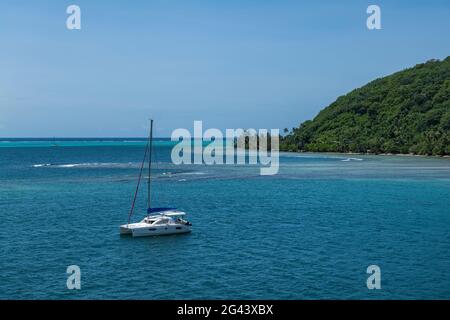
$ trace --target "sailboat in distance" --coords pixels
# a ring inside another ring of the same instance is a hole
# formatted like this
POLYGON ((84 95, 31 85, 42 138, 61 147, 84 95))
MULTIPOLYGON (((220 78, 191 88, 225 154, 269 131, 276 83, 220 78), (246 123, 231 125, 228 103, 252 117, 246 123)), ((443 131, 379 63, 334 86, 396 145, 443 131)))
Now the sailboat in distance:
POLYGON ((177 210, 176 208, 160 207, 151 208, 151 172, 152 156, 153 134, 153 120, 150 120, 150 131, 149 136, 145 150, 144 157, 141 165, 137 184, 133 200, 129 214, 127 224, 120 225, 120 235, 132 235, 133 237, 146 236, 168 235, 172 234, 187 233, 191 231, 192 224, 183 218, 186 214, 185 212, 177 210), (137 196, 141 182, 141 179, 147 157, 148 154, 148 161, 147 200, 148 204, 147 209, 147 216, 139 222, 134 223, 130 223, 133 214, 137 196))

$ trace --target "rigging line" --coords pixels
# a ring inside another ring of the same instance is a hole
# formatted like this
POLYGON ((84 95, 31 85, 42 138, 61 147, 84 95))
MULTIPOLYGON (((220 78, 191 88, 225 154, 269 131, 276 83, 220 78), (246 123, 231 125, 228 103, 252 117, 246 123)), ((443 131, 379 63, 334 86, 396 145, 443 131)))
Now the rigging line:
POLYGON ((131 208, 129 213, 128 220, 128 225, 130 222, 130 220, 133 213, 137 196, 139 189, 141 178, 145 162, 146 159, 149 146, 149 141, 147 141, 143 160, 141 166, 138 181, 135 192, 131 208))

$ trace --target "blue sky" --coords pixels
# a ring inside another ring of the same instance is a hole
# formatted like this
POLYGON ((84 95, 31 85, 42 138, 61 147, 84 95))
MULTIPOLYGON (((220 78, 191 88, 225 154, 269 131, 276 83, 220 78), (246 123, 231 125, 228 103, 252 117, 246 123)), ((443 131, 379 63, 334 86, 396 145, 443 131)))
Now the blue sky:
POLYGON ((374 79, 434 58, 442 59, 450 54, 450 3, 446 1, 261 1, 236 0, 170 1, 41 1, 3 1, 0 5, 0 137, 122 137, 145 136, 148 116, 155 118, 156 136, 168 136, 176 128, 192 128, 193 120, 204 120, 204 127, 229 128, 289 128, 311 118, 341 95, 374 79), (382 30, 369 31, 366 27, 366 7, 371 4, 380 5, 382 15, 382 30), (80 5, 82 14, 82 30, 66 30, 66 7, 72 4, 80 5))

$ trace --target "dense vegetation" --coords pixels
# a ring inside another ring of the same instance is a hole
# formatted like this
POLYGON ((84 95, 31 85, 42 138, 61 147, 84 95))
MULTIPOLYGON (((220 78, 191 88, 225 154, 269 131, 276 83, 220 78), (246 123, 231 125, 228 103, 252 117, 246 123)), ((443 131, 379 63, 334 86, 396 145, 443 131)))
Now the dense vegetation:
POLYGON ((414 67, 374 81, 339 98, 329 106, 321 111, 314 119, 302 123, 299 128, 295 128, 291 131, 285 130, 286 135, 281 140, 280 149, 286 151, 341 152, 376 153, 394 153, 430 155, 450 155, 450 57, 442 61, 432 60, 414 67))

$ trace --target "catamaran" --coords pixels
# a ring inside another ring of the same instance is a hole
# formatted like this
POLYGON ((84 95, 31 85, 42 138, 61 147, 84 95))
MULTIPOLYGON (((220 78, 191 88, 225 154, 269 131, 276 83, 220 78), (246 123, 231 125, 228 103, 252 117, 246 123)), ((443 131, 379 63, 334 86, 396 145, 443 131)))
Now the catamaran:
POLYGON ((187 214, 174 208, 160 207, 151 208, 151 173, 152 155, 153 133, 153 120, 150 120, 150 129, 149 138, 145 149, 144 158, 142 162, 137 185, 130 211, 128 217, 128 223, 120 226, 120 235, 132 235, 133 237, 144 236, 150 236, 176 234, 190 232, 192 224, 188 221, 182 218, 187 214), (147 186, 148 190, 147 199, 148 205, 147 216, 139 222, 134 223, 130 223, 133 214, 137 196, 141 182, 141 179, 145 163, 148 155, 148 175, 147 186))

